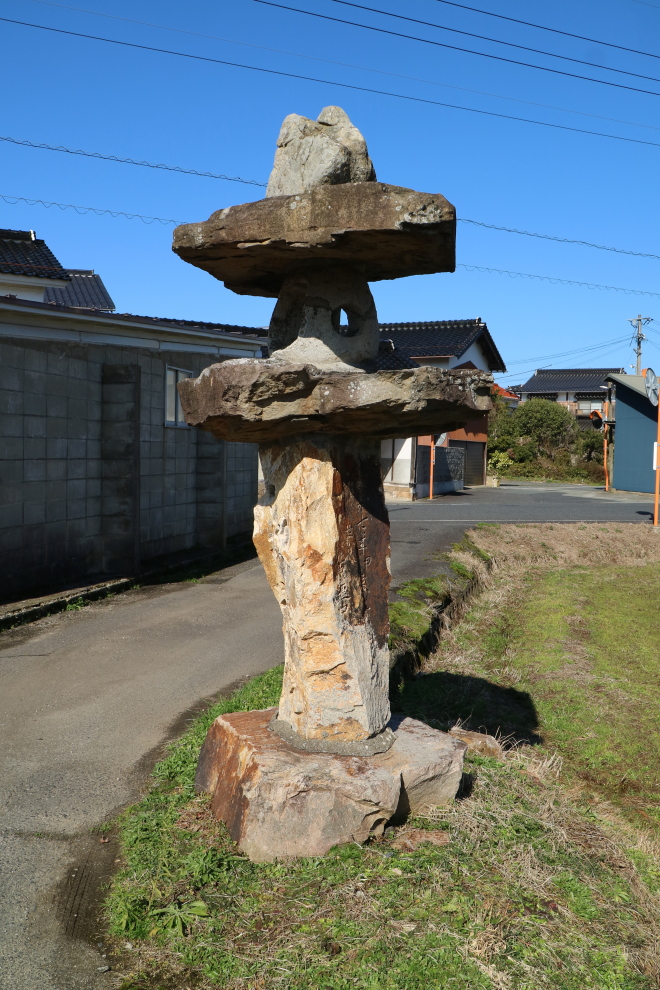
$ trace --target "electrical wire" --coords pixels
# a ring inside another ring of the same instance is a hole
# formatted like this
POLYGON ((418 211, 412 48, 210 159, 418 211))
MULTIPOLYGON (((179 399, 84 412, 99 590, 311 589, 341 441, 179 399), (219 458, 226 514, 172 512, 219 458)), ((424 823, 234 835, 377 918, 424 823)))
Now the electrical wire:
MULTIPOLYGON (((541 25, 504 15, 468 6, 449 0, 435 0, 446 5, 477 13, 541 30, 604 46, 639 55, 643 55, 654 58, 660 58, 660 55, 642 51, 576 34, 559 29, 541 25)), ((643 3, 648 6, 657 6, 654 4, 646 3, 645 0, 633 0, 633 2, 643 3)))
MULTIPOLYGON (((0 142, 7 142, 20 146, 66 153, 116 162, 167 170, 196 176, 227 180, 265 188, 267 183, 185 168, 178 166, 152 163, 140 160, 129 159, 97 152, 90 152, 80 149, 71 149, 64 146, 54 146, 44 143, 38 143, 6 136, 0 136, 0 142)), ((660 255, 601 245, 582 240, 565 238, 552 235, 506 227, 466 218, 458 218, 458 222, 494 230, 548 240, 559 243, 573 244, 631 256, 660 260, 660 255)))
POLYGON ((332 2, 377 14, 457 34, 521 50, 583 65, 651 81, 660 82, 657 78, 599 64, 572 57, 536 49, 531 47, 497 39, 467 31, 390 12, 356 3, 351 0, 330 0, 332 2))
POLYGON ((585 129, 504 114, 498 112, 466 107, 420 97, 380 90, 348 83, 317 78, 288 72, 221 60, 205 56, 187 53, 113 39, 0 17, 0 21, 85 39, 99 41, 124 47, 164 54, 236 68, 246 69, 272 75, 312 82, 377 95, 477 114, 512 121, 529 123, 545 127, 652 147, 660 147, 660 143, 585 129))
MULTIPOLYGON (((574 352, 570 354, 553 356, 557 358, 569 356, 575 356, 579 354, 586 354, 587 359, 591 360, 595 359, 602 360, 609 354, 613 352, 619 351, 622 345, 628 342, 628 336, 618 341, 574 352)), ((541 370, 566 370, 557 368, 555 364, 539 363, 545 361, 549 358, 530 358, 527 363, 528 367, 524 369, 518 369, 511 372, 507 371, 498 376, 504 379, 513 379, 529 375, 541 370)))
POLYGON ((611 252, 623 254, 631 256, 660 260, 660 255, 640 252, 597 244, 581 240, 565 238, 552 235, 526 231, 487 223, 464 218, 458 218, 458 222, 465 223, 499 231, 506 232, 553 241, 560 243, 573 244, 611 252))
POLYGON ((123 217, 127 219, 138 219, 147 224, 155 222, 178 225, 187 221, 167 219, 130 213, 114 210, 60 203, 28 198, 6 194, 0 194, 0 199, 10 205, 15 205, 20 202, 30 205, 41 205, 47 208, 55 206, 61 209, 72 209, 81 215, 88 213, 93 213, 99 216, 104 215, 109 215, 113 217, 123 217))
MULTIPOLYGON (((171 224, 178 225, 189 221, 176 220, 143 215, 115 210, 61 203, 33 198, 29 198, 0 193, 0 199, 11 205, 15 205, 20 202, 30 205, 41 205, 47 208, 55 206, 61 209, 72 209, 80 214, 93 213, 100 216, 107 215, 129 219, 138 219, 145 223, 158 222, 162 224, 171 224)), ((660 293, 651 291, 626 288, 565 279, 559 277, 517 272, 490 267, 462 263, 455 266, 471 272, 494 273, 537 280, 548 281, 553 284, 572 285, 594 289, 621 292, 632 295, 642 295, 660 298, 660 293)))
POLYGON ((516 272, 483 266, 468 264, 457 264, 456 268, 461 268, 471 271, 478 271, 484 273, 490 273, 505 274, 511 277, 519 277, 544 281, 549 281, 553 284, 572 285, 594 289, 621 292, 631 295, 642 295, 660 298, 660 292, 625 288, 566 279, 558 277, 516 272))
POLYGON ((221 42, 318 62, 406 80, 503 100, 606 121, 620 123, 646 129, 660 130, 658 126, 595 114, 568 108, 545 104, 534 101, 520 99, 454 85, 361 65, 323 58, 313 55, 254 44, 155 23, 143 21, 79 7, 57 3, 52 0, 29 0, 45 5, 139 25, 221 42))
POLYGON ((509 363, 510 365, 517 364, 531 364, 535 362, 562 358, 594 351, 600 350, 606 347, 617 345, 629 339, 628 334, 626 336, 610 340, 597 344, 561 352, 537 356, 526 357, 509 363))
MULTIPOLYGON (((230 181, 266 188, 267 183, 235 177, 176 166, 118 157, 114 155, 86 151, 81 149, 71 149, 64 146, 53 146, 42 142, 38 143, 6 136, 0 136, 0 142, 8 142, 18 146, 25 146, 36 149, 53 151, 157 169, 163 169, 179 173, 230 181)), ((458 222, 493 230, 553 241, 559 243, 572 244, 637 257, 660 260, 660 255, 601 245, 577 239, 572 239, 537 232, 533 232, 502 226, 465 218, 457 218, 458 222)))
MULTIPOLYGON (((608 80, 597 79, 555 68, 528 63, 498 55, 473 50, 430 39, 405 34, 384 28, 353 21, 274 2, 274 0, 253 0, 253 2, 272 7, 295 12, 349 26, 356 27, 395 37, 413 41, 464 53, 471 54, 509 64, 530 68, 583 81, 588 81, 608 86, 649 95, 660 96, 660 93, 608 80)), ((652 77, 641 77, 656 80, 652 77)))
MULTIPOLYGON (((588 81, 633 92, 660 97, 660 93, 639 88, 608 80, 602 80, 548 67, 526 63, 496 55, 475 51, 424 38, 419 38, 386 29, 338 18, 272 2, 272 0, 252 0, 257 3, 304 14, 401 38, 504 62, 510 64, 527 67, 584 81, 588 81)), ((100 41, 143 50, 167 54, 236 67, 247 68, 287 77, 304 79, 308 81, 327 82, 286 72, 243 65, 199 55, 177 52, 157 47, 105 38, 84 33, 2 17, 0 21, 85 39, 100 41)), ((343 83, 334 83, 343 87, 368 91, 365 87, 360 87, 343 83)), ((420 101, 419 98, 404 97, 420 101)))
POLYGON ((80 149, 72 149, 62 146, 54 146, 44 143, 38 143, 6 136, 0 136, 0 142, 6 142, 20 146, 25 146, 37 149, 53 151, 111 161, 119 163, 123 163, 170 171, 202 177, 224 180, 261 187, 265 187, 266 183, 245 179, 239 177, 200 171, 177 166, 119 157, 115 155, 106 154, 98 152, 91 152, 80 149))
MULTIPOLYGON (((558 368, 553 364, 548 364, 540 366, 538 364, 512 373, 507 372, 499 374, 498 377, 501 380, 507 380, 519 378, 525 381, 527 376, 532 375, 539 371, 559 371, 565 369, 558 368)), ((615 353, 620 350, 620 346, 612 348, 598 355, 598 359, 602 361, 610 354, 614 351, 615 353)))

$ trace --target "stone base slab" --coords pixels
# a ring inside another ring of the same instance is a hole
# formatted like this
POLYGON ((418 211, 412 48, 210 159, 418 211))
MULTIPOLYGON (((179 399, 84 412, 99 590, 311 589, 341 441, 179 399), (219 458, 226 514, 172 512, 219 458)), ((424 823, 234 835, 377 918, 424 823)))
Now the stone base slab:
POLYGON ((238 848, 254 862, 309 856, 322 856, 335 845, 381 835, 388 821, 403 822, 407 815, 423 813, 427 807, 445 804, 455 797, 461 778, 466 743, 409 718, 393 718, 389 724, 397 739, 387 752, 365 757, 303 752, 294 748, 268 727, 278 709, 219 715, 210 728, 201 751, 196 778, 196 791, 210 793, 212 813, 225 823, 238 848))

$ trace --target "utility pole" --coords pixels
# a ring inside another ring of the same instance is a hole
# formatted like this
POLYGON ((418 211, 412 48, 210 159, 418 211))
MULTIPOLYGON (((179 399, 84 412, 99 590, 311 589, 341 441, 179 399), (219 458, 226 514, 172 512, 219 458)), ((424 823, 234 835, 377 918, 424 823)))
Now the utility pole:
POLYGON ((652 317, 644 317, 639 314, 637 318, 628 320, 635 329, 633 339, 635 342, 636 364, 636 375, 640 376, 642 372, 642 341, 647 339, 642 331, 642 327, 648 324, 652 319, 652 317))

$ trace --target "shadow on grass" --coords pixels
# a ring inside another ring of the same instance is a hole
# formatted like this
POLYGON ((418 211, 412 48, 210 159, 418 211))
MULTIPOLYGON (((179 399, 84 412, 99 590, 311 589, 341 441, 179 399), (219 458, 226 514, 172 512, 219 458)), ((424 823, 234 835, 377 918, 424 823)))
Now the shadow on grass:
POLYGON ((511 687, 502 687, 483 678, 440 671, 418 675, 415 679, 401 683, 392 698, 392 709, 423 721, 446 732, 459 721, 464 728, 488 733, 517 743, 540 744, 543 738, 538 734, 539 725, 537 712, 530 694, 511 687))

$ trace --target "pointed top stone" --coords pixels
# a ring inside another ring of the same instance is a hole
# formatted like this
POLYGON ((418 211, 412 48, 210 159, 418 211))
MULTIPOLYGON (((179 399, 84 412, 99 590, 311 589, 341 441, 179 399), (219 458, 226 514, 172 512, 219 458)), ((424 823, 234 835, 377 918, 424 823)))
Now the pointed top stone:
POLYGON ((317 121, 295 114, 288 115, 283 122, 278 139, 274 165, 267 188, 266 197, 301 194, 317 186, 359 182, 371 182, 376 180, 375 170, 369 156, 365 139, 341 107, 329 106, 321 111, 317 121))

